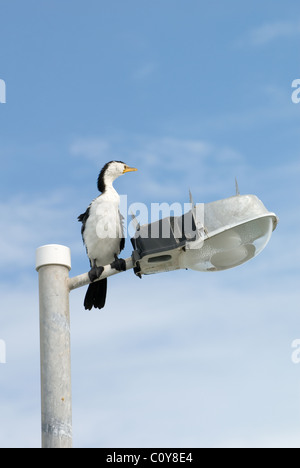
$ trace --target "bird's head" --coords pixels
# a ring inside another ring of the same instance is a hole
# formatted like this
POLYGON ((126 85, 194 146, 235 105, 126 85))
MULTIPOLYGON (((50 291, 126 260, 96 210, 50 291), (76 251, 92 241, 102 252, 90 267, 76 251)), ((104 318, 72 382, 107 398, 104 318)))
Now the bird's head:
POLYGON ((100 173, 98 180, 98 187, 99 191, 103 193, 107 187, 112 185, 113 181, 120 176, 128 172, 138 171, 136 170, 138 169, 130 167, 123 162, 119 161, 111 161, 104 166, 100 173))

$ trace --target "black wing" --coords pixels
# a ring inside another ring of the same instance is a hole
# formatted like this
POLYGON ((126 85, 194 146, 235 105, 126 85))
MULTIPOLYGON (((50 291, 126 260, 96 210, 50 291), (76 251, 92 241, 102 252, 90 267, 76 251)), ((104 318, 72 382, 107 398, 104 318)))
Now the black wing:
POLYGON ((90 206, 89 206, 85 213, 84 213, 79 216, 78 217, 78 221, 81 222, 82 222, 82 226, 81 230, 82 238, 85 228, 86 222, 89 216, 90 210, 90 206))
POLYGON ((119 213, 120 217, 120 222, 122 230, 122 237, 120 239, 120 252, 124 249, 125 245, 124 227, 124 218, 121 213, 119 213))

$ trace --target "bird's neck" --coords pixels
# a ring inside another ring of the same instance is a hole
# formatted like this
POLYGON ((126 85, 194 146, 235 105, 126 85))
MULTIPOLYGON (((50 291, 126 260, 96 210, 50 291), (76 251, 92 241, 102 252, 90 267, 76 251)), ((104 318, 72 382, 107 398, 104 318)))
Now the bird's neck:
POLYGON ((119 202, 120 200, 119 194, 118 193, 113 186, 113 180, 105 180, 105 190, 102 195, 101 197, 103 197, 111 200, 112 201, 119 202))
POLYGON ((113 188, 113 183, 115 180, 116 179, 112 176, 108 174, 107 173, 104 177, 104 182, 105 192, 109 190, 111 190, 115 191, 114 186, 113 188))

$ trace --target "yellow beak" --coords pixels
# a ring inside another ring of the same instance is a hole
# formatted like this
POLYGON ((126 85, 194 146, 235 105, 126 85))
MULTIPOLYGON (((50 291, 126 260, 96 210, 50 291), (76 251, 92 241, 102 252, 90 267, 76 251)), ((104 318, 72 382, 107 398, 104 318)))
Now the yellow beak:
POLYGON ((128 166, 126 166, 123 172, 123 174, 124 174, 128 172, 133 172, 138 170, 136 168, 132 168, 128 166))

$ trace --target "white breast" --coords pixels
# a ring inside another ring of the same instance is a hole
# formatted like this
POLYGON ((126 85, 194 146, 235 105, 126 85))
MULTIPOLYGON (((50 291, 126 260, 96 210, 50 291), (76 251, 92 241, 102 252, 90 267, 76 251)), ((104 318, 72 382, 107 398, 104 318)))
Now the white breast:
POLYGON ((115 190, 109 190, 93 201, 90 207, 89 217, 86 223, 83 236, 85 244, 87 248, 88 255, 92 263, 95 259, 97 266, 103 266, 112 263, 115 255, 119 255, 120 251, 120 240, 123 236, 123 228, 120 220, 119 205, 120 200, 119 196, 115 190))

